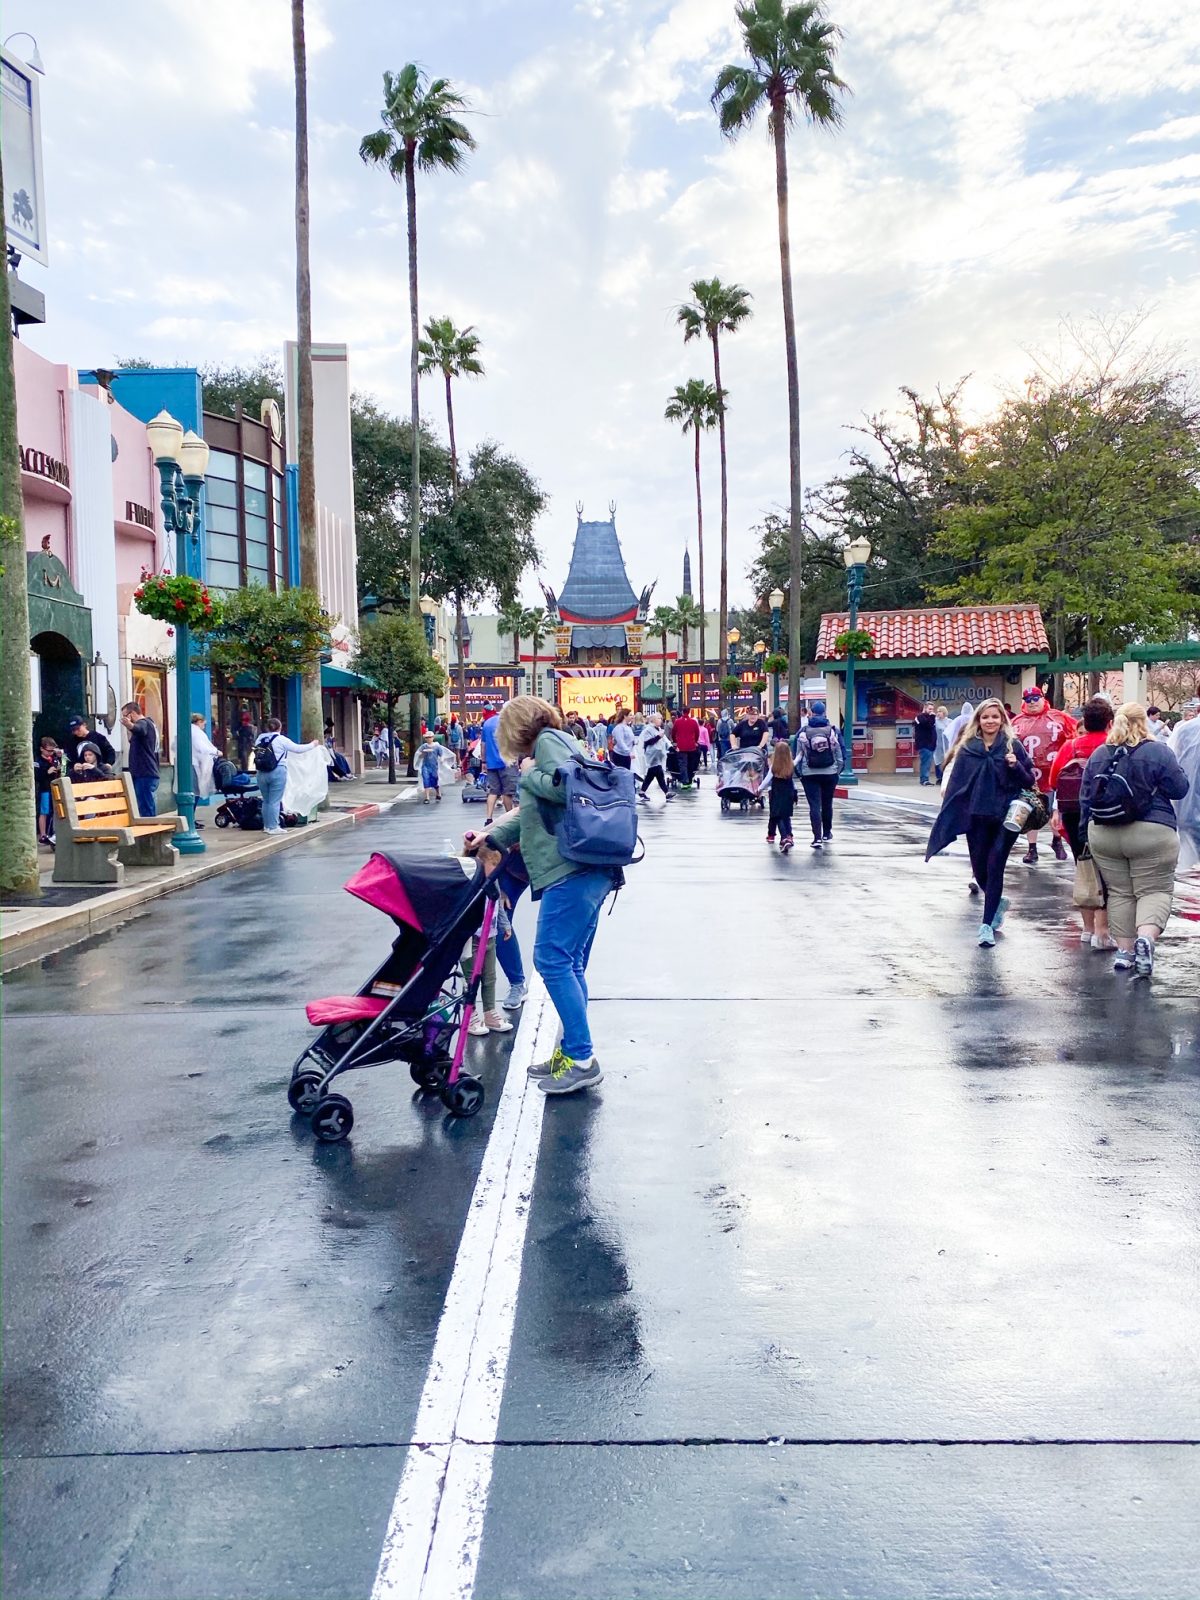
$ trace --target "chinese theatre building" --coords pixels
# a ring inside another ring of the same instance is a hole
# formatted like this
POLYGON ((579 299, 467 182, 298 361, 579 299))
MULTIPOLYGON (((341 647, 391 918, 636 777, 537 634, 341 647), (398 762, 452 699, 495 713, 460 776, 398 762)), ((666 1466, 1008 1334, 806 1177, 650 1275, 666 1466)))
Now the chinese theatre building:
POLYGON ((561 597, 542 585, 553 624, 553 665, 557 701, 564 712, 579 714, 591 720, 609 717, 622 707, 633 709, 641 706, 646 621, 653 585, 646 586, 639 597, 630 584, 615 525, 615 506, 610 506, 609 521, 584 522, 580 506, 570 566, 561 597))

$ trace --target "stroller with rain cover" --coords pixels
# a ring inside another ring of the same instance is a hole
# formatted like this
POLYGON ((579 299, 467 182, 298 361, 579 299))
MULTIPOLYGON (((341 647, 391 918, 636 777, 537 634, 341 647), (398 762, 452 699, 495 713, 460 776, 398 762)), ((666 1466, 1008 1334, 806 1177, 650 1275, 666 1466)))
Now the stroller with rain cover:
POLYGON ((421 859, 377 853, 344 885, 347 891, 389 915, 400 930, 385 961, 354 996, 334 996, 310 1002, 306 1008, 309 1021, 323 1030, 294 1063, 286 1097, 295 1112, 310 1118, 313 1134, 327 1143, 347 1137, 354 1123, 351 1101, 329 1090, 333 1079, 347 1071, 393 1061, 407 1061, 413 1081, 425 1092, 438 1094, 453 1116, 475 1116, 485 1100, 482 1083, 461 1070, 470 1021, 477 1002, 488 936, 495 911, 496 891, 481 866, 468 878, 456 857, 421 859), (470 980, 464 984, 459 964, 466 942, 477 932, 480 936, 470 980))
POLYGON ((731 749, 720 759, 717 769, 716 791, 720 799, 722 813, 727 813, 736 805, 745 813, 751 806, 764 807, 764 788, 768 770, 767 752, 760 747, 731 749))

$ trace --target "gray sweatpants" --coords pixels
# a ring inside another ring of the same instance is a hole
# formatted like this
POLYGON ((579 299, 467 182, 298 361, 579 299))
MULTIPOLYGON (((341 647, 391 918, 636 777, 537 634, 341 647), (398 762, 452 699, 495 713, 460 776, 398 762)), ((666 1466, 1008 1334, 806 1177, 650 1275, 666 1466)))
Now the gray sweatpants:
POLYGON ((1149 925, 1164 929, 1171 914, 1175 871, 1180 844, 1175 830, 1164 824, 1141 821, 1122 826, 1104 826, 1091 821, 1088 832, 1090 849, 1108 892, 1109 929, 1120 944, 1127 946, 1133 942, 1138 927, 1149 925))

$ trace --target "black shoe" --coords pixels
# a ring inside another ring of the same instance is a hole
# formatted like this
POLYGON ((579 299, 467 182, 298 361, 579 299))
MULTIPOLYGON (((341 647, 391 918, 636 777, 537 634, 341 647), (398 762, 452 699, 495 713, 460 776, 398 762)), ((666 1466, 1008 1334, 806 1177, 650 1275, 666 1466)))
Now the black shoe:
POLYGON ((1038 848, 1036 844, 1031 844, 1022 858, 1023 865, 1031 866, 1037 863, 1038 859, 1038 848))
POLYGON ((1065 862, 1067 858, 1067 851, 1061 838, 1055 834, 1052 843, 1053 854, 1058 862, 1065 862))

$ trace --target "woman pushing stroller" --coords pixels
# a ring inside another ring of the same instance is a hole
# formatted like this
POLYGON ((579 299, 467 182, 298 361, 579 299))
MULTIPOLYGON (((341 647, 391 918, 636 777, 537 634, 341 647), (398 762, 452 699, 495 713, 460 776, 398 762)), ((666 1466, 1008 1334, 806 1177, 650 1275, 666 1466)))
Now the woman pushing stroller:
POLYGON ((467 834, 465 848, 491 870, 500 864, 503 850, 519 839, 522 858, 529 875, 532 897, 541 901, 533 960, 562 1023, 562 1038, 549 1061, 532 1065, 528 1072, 546 1095, 566 1094, 600 1084, 603 1075, 594 1054, 588 1020, 586 970, 603 902, 617 886, 617 875, 612 868, 583 866, 563 859, 554 832, 543 816, 543 807, 562 807, 565 791, 554 781, 557 770, 582 747, 564 731, 559 709, 537 696, 518 696, 503 705, 497 735, 501 755, 520 766, 519 808, 494 821, 486 833, 467 834))

